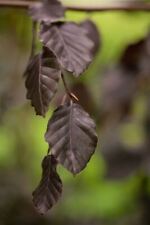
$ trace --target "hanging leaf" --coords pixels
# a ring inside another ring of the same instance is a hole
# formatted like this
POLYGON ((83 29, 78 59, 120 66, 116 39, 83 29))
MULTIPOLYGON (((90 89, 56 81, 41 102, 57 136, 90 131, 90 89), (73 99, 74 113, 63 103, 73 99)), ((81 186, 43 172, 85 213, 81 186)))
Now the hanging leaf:
POLYGON ((134 149, 126 149, 124 146, 120 145, 116 145, 115 147, 110 144, 110 145, 107 149, 103 149, 102 152, 102 154, 105 160, 107 169, 106 177, 110 179, 121 179, 125 178, 134 174, 140 169, 142 160, 142 155, 138 150, 134 149))
POLYGON ((112 119, 113 118, 119 117, 123 119, 124 118, 129 115, 130 115, 132 107, 133 100, 136 94, 137 88, 137 81, 134 77, 132 73, 128 72, 127 74, 122 68, 114 67, 115 68, 110 68, 105 71, 103 75, 101 100, 101 106, 102 112, 104 117, 107 118, 113 115, 112 119))
POLYGON ((55 156, 49 155, 45 157, 42 163, 42 170, 43 168, 42 178, 39 185, 33 193, 33 202, 38 211, 42 214, 45 214, 57 201, 60 197, 62 192, 62 183, 56 171, 56 167, 57 163, 54 157, 55 156))
POLYGON ((78 76, 85 71, 85 70, 91 62, 92 60, 92 54, 91 52, 93 48, 93 42, 89 39, 87 35, 87 31, 79 25, 78 25, 74 23, 69 22, 65 23, 60 23, 52 24, 51 26, 47 26, 43 24, 42 23, 40 37, 45 46, 47 46, 56 56, 61 66, 66 70, 74 74, 74 76, 78 76))
POLYGON ((73 103, 69 103, 71 104, 66 104, 57 108, 54 113, 48 124, 47 133, 46 131, 45 138, 49 144, 51 149, 51 153, 56 157, 57 161, 74 174, 76 174, 86 167, 86 165, 90 159, 95 150, 97 143, 97 137, 95 129, 95 124, 93 120, 89 117, 88 113, 83 110, 80 105, 73 103))
POLYGON ((26 84, 27 92, 27 99, 30 99, 31 101, 32 106, 34 106, 37 115, 42 115, 43 117, 48 109, 49 104, 54 95, 57 90, 57 86, 61 72, 59 68, 58 64, 54 55, 50 50, 45 47, 44 46, 42 54, 36 55, 30 62, 25 73, 26 79, 25 86, 26 84))
POLYGON ((64 16, 65 9, 64 8, 60 2, 56 0, 45 0, 42 2, 34 3, 29 9, 29 13, 34 21, 35 21, 43 22, 48 25, 53 22, 55 22, 63 18, 64 16))
POLYGON ((127 47, 124 52, 122 56, 120 61, 122 66, 124 66, 126 69, 136 72, 136 75, 139 71, 141 66, 141 61, 144 56, 144 52, 147 50, 145 50, 146 44, 146 39, 143 39, 135 43, 133 43, 128 46, 127 47))
POLYGON ((81 27, 85 28, 88 32, 87 34, 90 40, 92 40, 94 44, 92 50, 92 55, 95 55, 99 50, 101 46, 101 44, 100 35, 96 25, 90 20, 86 20, 81 23, 81 27))
POLYGON ((129 176, 136 174, 137 172, 141 167, 142 162, 143 152, 140 148, 140 146, 138 146, 134 148, 129 148, 123 145, 119 138, 118 129, 118 127, 116 127, 109 125, 109 129, 102 138, 101 149, 102 157, 104 158, 106 165, 106 178, 109 179, 115 180, 119 179, 123 179, 129 176))

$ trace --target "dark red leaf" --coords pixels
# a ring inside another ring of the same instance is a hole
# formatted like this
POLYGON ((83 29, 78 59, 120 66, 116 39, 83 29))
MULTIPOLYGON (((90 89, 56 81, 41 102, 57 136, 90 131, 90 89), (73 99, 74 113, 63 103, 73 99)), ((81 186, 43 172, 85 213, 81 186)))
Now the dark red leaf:
POLYGON ((60 64, 63 68, 64 69, 72 73, 76 76, 78 76, 85 71, 85 70, 91 62, 93 57, 91 52, 93 48, 93 42, 89 39, 87 35, 87 31, 79 25, 78 25, 74 23, 69 22, 65 23, 59 23, 53 24, 49 26, 42 24, 40 37, 45 46, 49 48, 56 56, 60 64))
POLYGON ((32 59, 31 60, 28 66, 25 74, 26 78, 26 82, 25 82, 27 90, 27 99, 31 99, 32 107, 33 105, 37 114, 38 115, 42 115, 43 117, 48 109, 49 104, 54 95, 57 90, 57 86, 60 76, 61 72, 55 56, 54 55, 54 54, 45 47, 44 46, 42 54, 37 55, 32 59))
POLYGON ((31 6, 29 10, 29 14, 31 15, 32 19, 36 21, 43 22, 48 25, 53 22, 55 22, 63 18, 65 10, 61 3, 57 0, 43 0, 45 1, 36 3, 32 6, 31 6))
POLYGON ((127 177, 128 176, 133 175, 141 168, 142 162, 143 153, 140 148, 130 149, 123 145, 118 139, 118 135, 119 134, 115 133, 115 127, 114 129, 109 131, 112 134, 108 134, 108 136, 107 137, 103 137, 101 145, 101 152, 104 159, 106 163, 106 178, 111 179, 122 179, 127 177))
POLYGON ((95 55, 99 50, 101 46, 101 44, 100 35, 96 25, 90 20, 86 20, 82 22, 81 25, 84 28, 88 31, 87 35, 89 38, 89 39, 93 41, 94 45, 92 49, 92 54, 95 55))
POLYGON ((33 193, 33 202, 38 211, 42 214, 44 214, 57 202, 61 195, 62 191, 62 183, 56 171, 56 167, 57 163, 54 157, 55 156, 49 155, 45 157, 42 163, 42 170, 43 168, 42 178, 39 185, 33 193))
POLYGON ((45 137, 46 140, 49 144, 51 149, 51 153, 56 157, 57 161, 65 167, 74 174, 78 174, 81 170, 85 168, 87 163, 90 159, 95 150, 97 143, 97 137, 95 129, 95 124, 88 114, 88 113, 83 110, 80 105, 73 103, 69 104, 66 104, 56 109, 51 119, 50 119, 45 137))
POLYGON ((145 39, 143 39, 135 43, 131 44, 128 46, 127 47, 124 52, 121 58, 121 64, 126 68, 132 71, 139 72, 140 66, 142 65, 140 65, 142 58, 143 56, 144 58, 145 50, 146 50, 145 47, 146 47, 145 43, 146 43, 145 39))
POLYGON ((110 116, 114 115, 114 119, 117 116, 124 118, 130 114, 132 108, 131 106, 137 90, 137 81, 132 74, 123 70, 119 68, 111 68, 113 69, 109 69, 104 73, 104 77, 102 83, 102 93, 101 108, 105 118, 106 115, 110 116))

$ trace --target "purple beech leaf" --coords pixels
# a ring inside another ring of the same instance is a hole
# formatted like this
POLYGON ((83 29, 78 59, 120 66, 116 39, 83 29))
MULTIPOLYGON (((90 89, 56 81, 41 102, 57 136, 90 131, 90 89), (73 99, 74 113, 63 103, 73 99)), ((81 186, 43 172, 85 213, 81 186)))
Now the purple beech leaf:
POLYGON ((127 69, 132 71, 139 72, 141 64, 141 61, 144 56, 144 54, 146 51, 146 39, 143 39, 135 43, 131 44, 128 46, 127 47, 124 52, 122 56, 120 61, 122 66, 123 66, 127 69))
POLYGON ((104 117, 106 116, 106 118, 110 115, 118 116, 122 118, 123 118, 129 115, 131 111, 132 105, 133 100, 136 94, 137 88, 137 81, 134 77, 132 73, 127 73, 121 68, 115 67, 107 70, 104 74, 102 84, 102 95, 101 106, 104 117))
POLYGON ((81 106, 75 103, 70 103, 59 107, 55 110, 53 115, 48 124, 47 131, 45 135, 45 139, 49 144, 51 150, 51 154, 53 154, 59 163, 69 170, 71 173, 76 174, 85 168, 87 164, 95 150, 97 143, 97 137, 95 129, 95 125, 94 121, 90 118, 89 114, 83 110, 81 106))
POLYGON ((145 173, 146 175, 150 177, 150 150, 149 152, 150 146, 150 139, 146 141, 142 147, 142 149, 141 149, 143 152, 143 156, 142 161, 143 159, 142 164, 142 169, 145 173))
POLYGON ((44 116, 48 109, 49 104, 54 95, 57 90, 57 86, 60 76, 61 72, 55 56, 54 55, 50 50, 45 47, 44 47, 42 53, 37 55, 30 61, 28 66, 26 72, 25 71, 26 80, 25 84, 27 89, 27 99, 30 99, 31 101, 32 106, 34 106, 37 115, 41 115, 44 116))
POLYGON ((141 167, 142 161, 143 151, 141 151, 141 146, 138 146, 134 148, 129 148, 123 145, 118 136, 118 130, 116 134, 116 129, 119 129, 111 126, 109 128, 110 130, 103 136, 101 146, 101 152, 106 164, 106 178, 109 179, 115 180, 119 179, 123 179, 129 176, 136 174, 136 173, 141 167))
POLYGON ((144 125, 143 129, 144 127, 145 138, 144 147, 143 145, 142 151, 144 152, 143 161, 143 168, 146 174, 146 175, 150 176, 150 96, 148 95, 146 106, 146 110, 144 122, 143 125, 144 125), (145 153, 144 151, 145 148, 145 153))
POLYGON ((117 146, 116 145, 115 150, 111 148, 113 148, 110 144, 109 148, 102 151, 102 154, 106 162, 107 170, 106 177, 109 179, 122 179, 128 176, 135 174, 140 168, 142 162, 142 158, 140 153, 135 150, 135 153, 134 150, 131 150, 131 151, 125 148, 123 147, 125 146, 117 146), (107 153, 107 151, 110 151, 110 153, 107 153), (112 150, 112 154, 111 152, 112 150))
POLYGON ((45 0, 42 2, 35 2, 29 9, 29 13, 34 21, 44 22, 44 23, 48 25, 61 19, 64 18, 65 9, 64 8, 61 3, 57 0, 45 0))
POLYGON ((33 193, 33 202, 38 211, 42 214, 44 214, 57 202, 61 195, 62 191, 62 183, 56 171, 57 162, 53 155, 49 155, 45 157, 42 163, 42 170, 43 168, 42 178, 39 185, 35 190, 33 193))
POLYGON ((44 24, 41 25, 41 29, 40 36, 41 40, 45 46, 49 48, 56 56, 62 68, 69 72, 73 73, 73 75, 77 77, 86 70, 88 66, 91 62, 93 58, 91 51, 92 51, 94 45, 93 41, 89 39, 87 35, 88 31, 87 31, 79 25, 71 22, 68 22, 64 23, 59 23, 51 24, 49 27, 44 24))
POLYGON ((124 70, 125 69, 128 73, 129 71, 133 73, 133 75, 141 79, 141 83, 149 81, 150 67, 150 34, 148 34, 145 38, 141 39, 134 43, 129 44, 124 51, 122 56, 120 60, 120 63, 124 70))
POLYGON ((144 123, 144 128, 146 137, 149 144, 150 144, 150 98, 148 98, 146 109, 146 114, 145 118, 146 116, 144 123))
POLYGON ((87 35, 89 38, 89 39, 93 41, 94 45, 92 49, 92 55, 94 55, 95 57, 95 55, 99 50, 101 46, 100 34, 98 30, 96 25, 90 20, 86 20, 81 23, 81 27, 85 28, 88 32, 87 35))

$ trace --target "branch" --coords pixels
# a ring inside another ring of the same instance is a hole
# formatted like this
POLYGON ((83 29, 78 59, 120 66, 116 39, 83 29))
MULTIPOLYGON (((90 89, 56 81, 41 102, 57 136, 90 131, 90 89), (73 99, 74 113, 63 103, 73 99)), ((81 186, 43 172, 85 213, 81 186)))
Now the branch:
POLYGON ((27 8, 35 3, 36 2, 27 1, 19 0, 21 1, 17 0, 13 0, 15 1, 9 0, 0 0, 0 7, 8 7, 23 8, 27 8))
POLYGON ((65 7, 69 10, 76 11, 85 11, 90 12, 95 11, 93 12, 108 11, 150 11, 150 3, 133 3, 135 4, 131 3, 129 4, 125 3, 127 4, 119 3, 114 3, 110 4, 105 4, 107 5, 103 4, 99 5, 94 7, 95 6, 80 6, 82 7, 76 6, 67 6, 65 7))
MULTIPOLYGON (((95 6, 72 6, 66 5, 66 9, 74 11, 85 11, 89 12, 96 11, 94 12, 105 11, 150 11, 150 3, 131 3, 127 4, 117 3, 115 4, 111 4, 107 5, 103 4, 93 7, 95 6)), ((0 0, 0 7, 12 7, 26 9, 30 6, 36 3, 35 2, 35 1, 16 0, 15 0, 0 0)))

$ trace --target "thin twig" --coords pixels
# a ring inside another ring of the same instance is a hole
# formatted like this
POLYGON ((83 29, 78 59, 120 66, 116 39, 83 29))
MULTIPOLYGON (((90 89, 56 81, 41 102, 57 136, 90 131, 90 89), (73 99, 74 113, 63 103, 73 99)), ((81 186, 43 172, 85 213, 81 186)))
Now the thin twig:
POLYGON ((61 72, 61 76, 65 89, 67 95, 70 96, 70 91, 68 87, 63 74, 61 72))
POLYGON ((61 77, 64 85, 67 96, 72 100, 74 100, 78 101, 78 99, 69 89, 66 82, 64 75, 61 73, 61 77))
POLYGON ((81 11, 92 12, 109 11, 126 11, 130 12, 135 11, 150 11, 150 5, 149 3, 145 4, 147 3, 139 3, 129 4, 117 3, 115 4, 114 3, 107 5, 108 4, 103 4, 96 6, 67 6, 68 11, 69 10, 76 11, 81 11))
POLYGON ((32 40, 31 53, 30 58, 31 58, 35 55, 36 47, 37 33, 37 23, 38 22, 34 21, 32 23, 32 40))
MULTIPOLYGON (((66 5, 66 9, 74 11, 84 11, 88 12, 93 11, 97 12, 102 11, 122 11, 120 10, 127 11, 150 11, 150 3, 123 3, 115 3, 117 4, 111 3, 113 4, 103 4, 96 6, 72 6, 66 5)), ((27 9, 30 6, 35 4, 35 1, 16 0, 0 0, 0 7, 11 7, 27 9)))
POLYGON ((36 2, 31 1, 17 0, 11 1, 13 0, 0 0, 0 7, 10 7, 21 8, 25 9, 24 8, 26 9, 30 6, 34 4, 36 2))

